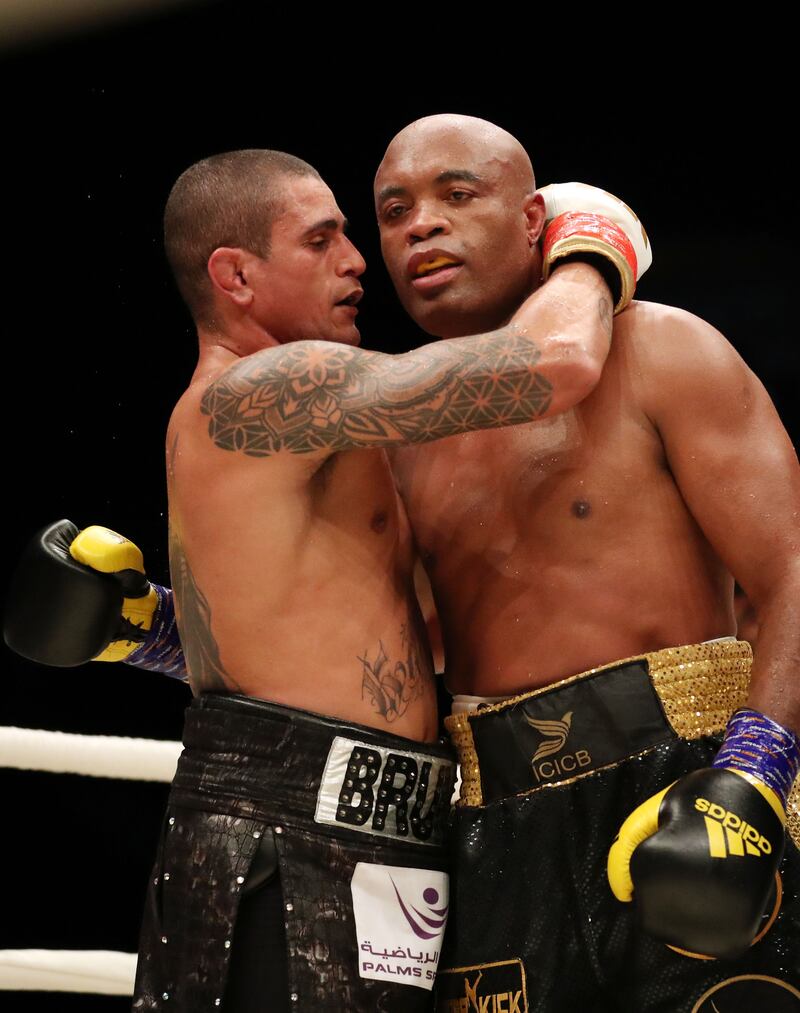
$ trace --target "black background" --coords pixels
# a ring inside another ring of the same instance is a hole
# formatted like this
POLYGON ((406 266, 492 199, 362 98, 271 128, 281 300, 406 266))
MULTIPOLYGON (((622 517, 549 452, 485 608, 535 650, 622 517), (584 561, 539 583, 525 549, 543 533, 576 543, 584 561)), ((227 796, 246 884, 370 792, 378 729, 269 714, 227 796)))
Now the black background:
MULTIPOLYGON (((794 238, 786 226, 796 204, 791 71, 773 36, 766 64, 753 65, 765 42, 754 34, 724 43, 713 28, 704 39, 663 24, 649 35, 604 42, 593 28, 546 21, 539 12, 514 25, 457 9, 397 9, 381 19, 344 9, 319 23, 304 9, 264 11, 255 5, 207 3, 117 26, 0 53, 0 83, 4 100, 3 316, 6 579, 26 538, 55 517, 110 525, 140 543, 152 578, 168 584, 163 443, 169 412, 194 369, 194 332, 169 279, 161 247, 160 217, 171 183, 186 166, 210 153, 244 147, 273 147, 296 153, 316 166, 333 189, 369 266, 359 323, 366 346, 400 352, 421 338, 396 305, 381 264, 370 194, 372 177, 386 143, 408 121, 431 112, 456 111, 486 117, 515 133, 531 152, 539 183, 577 179, 616 192, 640 214, 653 242, 655 264, 639 288, 639 297, 679 305, 707 319, 725 333, 765 383, 791 435, 798 429, 794 238)), ((5 819, 0 947, 135 949, 140 905, 167 787, 2 770, 5 819)), ((182 684, 116 664, 47 671, 3 649, 2 725, 178 739, 188 692, 182 684)), ((2 1009, 121 1010, 125 1000, 5 995, 2 1009)))

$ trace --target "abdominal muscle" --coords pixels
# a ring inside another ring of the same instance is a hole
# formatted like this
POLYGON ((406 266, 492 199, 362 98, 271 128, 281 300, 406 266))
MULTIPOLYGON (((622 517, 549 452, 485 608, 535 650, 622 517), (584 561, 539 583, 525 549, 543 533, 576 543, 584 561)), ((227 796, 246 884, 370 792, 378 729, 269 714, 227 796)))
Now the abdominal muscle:
POLYGON ((455 693, 494 695, 524 692, 617 660, 679 644, 695 643, 736 633, 732 605, 732 581, 684 510, 686 530, 677 542, 646 527, 615 538, 609 531, 593 540, 589 551, 582 553, 580 536, 568 530, 561 550, 553 537, 546 545, 533 538, 513 551, 502 568, 471 563, 471 582, 456 572, 436 576, 450 590, 438 597, 447 603, 442 615, 448 688, 455 693))
POLYGON ((205 432, 185 425, 170 471, 170 565, 179 625, 194 693, 221 692, 237 693, 379 729, 420 741, 434 740, 438 727, 431 661, 413 588, 411 543, 408 526, 382 453, 375 451, 338 455, 319 477, 297 479, 299 464, 265 461, 208 449, 205 432))
POLYGON ((342 719, 420 741, 434 740, 438 728, 432 667, 426 646, 419 634, 419 621, 414 617, 415 601, 387 601, 384 608, 368 597, 369 589, 340 581, 329 593, 313 592, 314 606, 295 613, 286 608, 270 614, 234 600, 217 610, 214 626, 232 691, 287 706, 342 719))

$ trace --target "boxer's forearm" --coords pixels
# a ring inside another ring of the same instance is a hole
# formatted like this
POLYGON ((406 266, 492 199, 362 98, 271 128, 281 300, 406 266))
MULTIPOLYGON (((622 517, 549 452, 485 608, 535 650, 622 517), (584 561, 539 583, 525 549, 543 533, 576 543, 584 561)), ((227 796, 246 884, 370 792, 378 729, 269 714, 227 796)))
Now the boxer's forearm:
POLYGON ((611 346, 613 309, 610 291, 599 271, 585 263, 569 263, 557 268, 548 282, 527 299, 514 316, 512 322, 524 334, 536 342, 541 351, 536 368, 551 384, 552 394, 547 410, 541 417, 555 415, 574 407, 593 390, 599 380, 611 346))
MULTIPOLYGON (((594 363, 589 371, 573 337, 556 323, 564 307, 557 301, 549 303, 534 336, 531 322, 524 329, 515 322, 489 333, 437 342, 402 355, 392 356, 324 341, 297 342, 251 355, 226 372, 206 390, 201 411, 210 418, 209 435, 219 448, 265 458, 281 452, 324 455, 339 451, 426 442, 462 433, 528 422, 553 414, 553 403, 562 411, 587 394, 599 376, 594 363), (567 382, 571 395, 563 397, 558 387, 567 382), (544 355, 546 367, 538 368, 544 355)), ((600 335, 605 327, 599 305, 594 304, 589 312, 600 335)))
POLYGON ((748 705, 800 735, 800 625, 797 614, 800 600, 800 563, 793 559, 761 598, 751 598, 759 626, 759 637, 755 649, 748 705))

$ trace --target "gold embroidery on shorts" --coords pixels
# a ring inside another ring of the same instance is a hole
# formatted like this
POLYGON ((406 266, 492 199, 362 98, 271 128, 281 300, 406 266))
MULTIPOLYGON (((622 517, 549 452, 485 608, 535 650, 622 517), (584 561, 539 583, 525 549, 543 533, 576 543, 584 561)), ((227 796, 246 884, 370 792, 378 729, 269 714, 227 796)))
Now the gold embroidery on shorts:
POLYGON ((456 750, 461 769, 462 781, 458 805, 480 806, 483 800, 478 760, 468 713, 445 717, 445 725, 456 750))
POLYGON ((800 774, 795 780, 787 801, 787 812, 786 829, 789 836, 797 848, 800 849, 800 774))
POLYGON ((651 680, 669 722, 677 734, 683 738, 693 740, 723 731, 733 712, 745 704, 748 690, 752 651, 749 644, 743 641, 724 641, 716 643, 692 645, 663 650, 645 655, 649 667, 651 680))
POLYGON ((527 988, 525 968, 521 960, 516 958, 462 967, 439 969, 436 978, 435 1005, 436 1013, 470 1013, 486 1011, 506 1011, 510 1013, 528 1013, 527 988))

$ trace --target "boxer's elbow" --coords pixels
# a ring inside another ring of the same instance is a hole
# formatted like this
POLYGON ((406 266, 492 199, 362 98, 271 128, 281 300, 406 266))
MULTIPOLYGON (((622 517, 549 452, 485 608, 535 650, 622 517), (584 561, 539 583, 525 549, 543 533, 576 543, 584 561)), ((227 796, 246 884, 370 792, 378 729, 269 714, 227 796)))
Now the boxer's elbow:
POLYGON ((562 338, 556 338, 551 340, 552 360, 546 365, 542 364, 542 374, 551 385, 552 394, 546 415, 551 416, 568 410, 578 404, 592 392, 600 380, 607 355, 607 349, 601 351, 587 343, 566 335, 562 338))
POLYGON ((766 615, 773 610, 787 613, 787 620, 796 623, 797 603, 800 598, 800 562, 795 545, 777 547, 773 545, 760 556, 758 571, 741 577, 736 574, 740 584, 745 592, 759 622, 763 622, 766 615))

